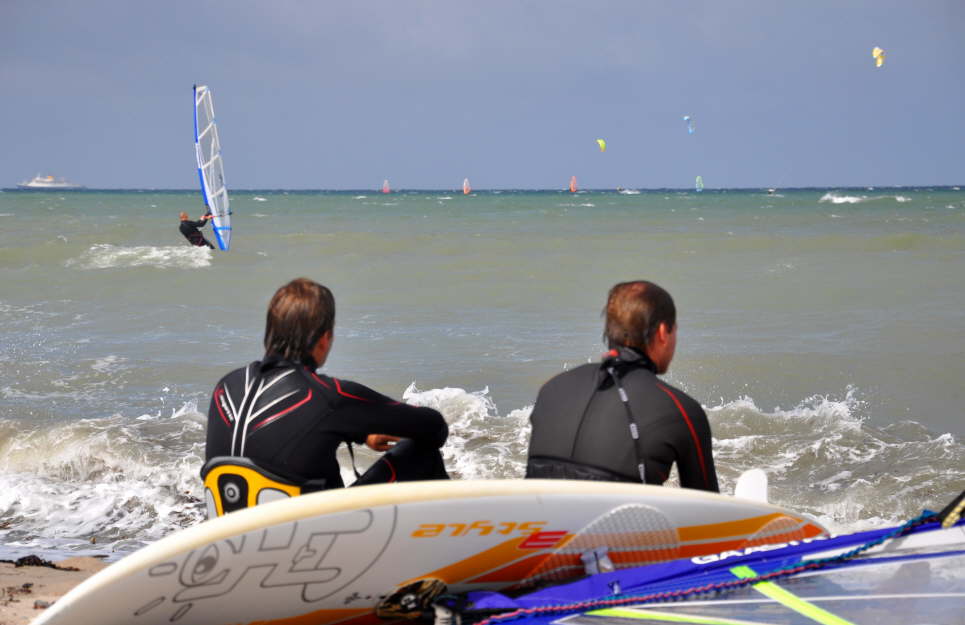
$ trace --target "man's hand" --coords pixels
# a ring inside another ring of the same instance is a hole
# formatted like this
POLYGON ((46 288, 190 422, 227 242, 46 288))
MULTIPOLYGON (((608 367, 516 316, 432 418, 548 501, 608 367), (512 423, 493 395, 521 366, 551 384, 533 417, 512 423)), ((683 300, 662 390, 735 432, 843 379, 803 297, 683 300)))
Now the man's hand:
POLYGON ((382 452, 390 450, 395 442, 399 441, 400 437, 388 435, 376 434, 371 434, 367 436, 365 443, 368 447, 376 451, 382 452))

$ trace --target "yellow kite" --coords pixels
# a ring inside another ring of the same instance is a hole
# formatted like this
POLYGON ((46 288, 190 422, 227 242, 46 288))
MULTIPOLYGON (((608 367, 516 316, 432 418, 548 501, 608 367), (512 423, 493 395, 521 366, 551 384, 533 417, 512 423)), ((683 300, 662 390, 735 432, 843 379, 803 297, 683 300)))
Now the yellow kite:
POLYGON ((874 47, 872 51, 872 55, 876 63, 876 67, 882 67, 884 63, 885 59, 885 51, 879 47, 874 47))
POLYGON ((603 139, 598 139, 596 140, 599 146, 600 152, 605 152, 606 148, 606 141, 603 139))

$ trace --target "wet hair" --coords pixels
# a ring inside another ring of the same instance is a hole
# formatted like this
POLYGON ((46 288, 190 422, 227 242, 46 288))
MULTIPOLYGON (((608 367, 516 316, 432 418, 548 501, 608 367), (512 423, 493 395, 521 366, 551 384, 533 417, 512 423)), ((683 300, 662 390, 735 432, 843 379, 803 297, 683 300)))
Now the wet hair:
POLYGON ((669 293, 658 285, 652 282, 640 280, 619 283, 610 288, 606 306, 604 310, 605 322, 603 339, 610 348, 626 346, 644 350, 647 346, 662 322, 671 330, 676 324, 676 312, 673 300, 669 293))
POLYGON ((324 286, 306 278, 297 278, 281 287, 276 291, 269 304, 267 313, 264 340, 266 354, 274 355, 290 361, 306 364, 315 364, 311 354, 313 349, 320 338, 334 327, 335 315, 335 302, 331 291, 324 286))

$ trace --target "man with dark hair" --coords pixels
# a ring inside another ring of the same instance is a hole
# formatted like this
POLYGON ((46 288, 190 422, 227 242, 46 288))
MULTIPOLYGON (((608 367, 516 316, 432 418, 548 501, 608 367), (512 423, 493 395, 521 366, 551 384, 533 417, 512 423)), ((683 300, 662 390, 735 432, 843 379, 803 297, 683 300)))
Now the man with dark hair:
POLYGON ((203 235, 199 229, 205 225, 212 216, 209 212, 196 221, 190 221, 187 212, 182 211, 179 216, 180 220, 179 230, 184 237, 193 245, 201 247, 206 246, 213 249, 214 247, 203 235))
POLYGON ((542 387, 531 415, 532 431, 526 477, 638 482, 662 485, 667 479, 674 461, 677 465, 682 487, 720 492, 712 455, 710 426, 701 405, 683 392, 660 380, 656 375, 666 373, 674 356, 677 335, 676 312, 671 294, 650 281, 621 282, 610 289, 606 307, 604 337, 610 349, 599 364, 586 364, 555 376, 542 387))
POLYGON ((264 339, 265 357, 228 374, 217 383, 209 407, 205 460, 218 456, 243 456, 272 472, 301 484, 311 482, 314 489, 344 486, 335 453, 340 443, 364 443, 378 451, 390 450, 358 483, 448 478, 439 450, 447 438, 448 428, 442 416, 433 409, 404 405, 357 383, 316 373, 316 369, 324 364, 332 347, 336 304, 329 288, 302 277, 279 288, 269 303, 264 339))

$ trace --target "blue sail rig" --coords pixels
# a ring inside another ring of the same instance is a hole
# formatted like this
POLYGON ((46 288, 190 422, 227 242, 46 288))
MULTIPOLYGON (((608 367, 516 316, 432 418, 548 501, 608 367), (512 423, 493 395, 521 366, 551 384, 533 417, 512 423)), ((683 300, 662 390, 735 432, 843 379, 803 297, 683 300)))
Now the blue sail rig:
POLYGON ((215 236, 220 250, 227 251, 230 245, 231 231, 229 200, 224 178, 224 171, 220 141, 214 115, 213 103, 210 89, 203 85, 194 85, 194 133, 199 180, 203 199, 208 210, 211 214, 215 236))

